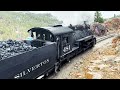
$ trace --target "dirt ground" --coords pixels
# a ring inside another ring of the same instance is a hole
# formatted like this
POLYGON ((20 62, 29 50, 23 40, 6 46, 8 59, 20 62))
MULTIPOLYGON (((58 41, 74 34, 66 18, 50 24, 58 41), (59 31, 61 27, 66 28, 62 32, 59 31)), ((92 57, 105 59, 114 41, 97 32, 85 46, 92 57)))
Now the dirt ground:
POLYGON ((67 64, 63 67, 62 67, 60 72, 56 75, 54 75, 48 78, 49 79, 120 79, 120 37, 119 39, 117 38, 111 38, 109 39, 108 39, 96 44, 94 48, 80 55, 79 55, 73 59, 72 59, 70 63, 67 64))

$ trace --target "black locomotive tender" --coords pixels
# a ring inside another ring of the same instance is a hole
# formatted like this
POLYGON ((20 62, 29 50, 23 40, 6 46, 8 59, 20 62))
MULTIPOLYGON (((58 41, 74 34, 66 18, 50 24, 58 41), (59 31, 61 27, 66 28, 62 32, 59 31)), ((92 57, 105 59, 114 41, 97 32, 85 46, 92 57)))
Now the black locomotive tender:
POLYGON ((31 45, 31 46, 36 47, 36 48, 30 51, 25 52, 5 59, 0 61, 0 79, 34 79, 40 76, 42 77, 48 75, 48 73, 54 70, 56 73, 57 71, 61 65, 62 62, 65 61, 69 61, 71 57, 72 57, 78 54, 83 51, 87 50, 89 48, 93 47, 96 43, 96 39, 89 29, 87 28, 82 28, 75 26, 65 27, 61 25, 57 25, 55 26, 47 27, 43 27, 39 28, 39 27, 32 28, 29 30, 27 31, 31 34, 30 35, 35 39, 31 41, 25 40, 24 42, 31 45))

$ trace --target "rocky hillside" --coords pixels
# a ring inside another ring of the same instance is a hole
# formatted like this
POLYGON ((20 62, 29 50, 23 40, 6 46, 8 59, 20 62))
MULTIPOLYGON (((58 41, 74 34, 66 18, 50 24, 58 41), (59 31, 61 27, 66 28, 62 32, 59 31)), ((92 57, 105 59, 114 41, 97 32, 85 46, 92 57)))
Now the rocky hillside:
POLYGON ((116 18, 111 18, 105 21, 104 24, 108 30, 110 34, 111 33, 115 33, 120 35, 120 17, 114 17, 116 18))
POLYGON ((120 79, 120 36, 115 37, 112 41, 113 42, 109 42, 105 45, 107 46, 103 46, 94 50, 88 54, 84 57, 83 58, 82 64, 77 63, 74 67, 77 67, 74 70, 69 73, 70 77, 70 78, 75 79, 120 79))

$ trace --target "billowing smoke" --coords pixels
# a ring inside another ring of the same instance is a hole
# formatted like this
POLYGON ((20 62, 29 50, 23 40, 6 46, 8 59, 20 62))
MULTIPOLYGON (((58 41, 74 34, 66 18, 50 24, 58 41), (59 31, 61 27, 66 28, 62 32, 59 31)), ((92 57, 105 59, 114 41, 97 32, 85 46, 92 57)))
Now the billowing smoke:
POLYGON ((56 16, 58 19, 63 21, 63 25, 68 26, 70 24, 74 25, 78 24, 82 24, 84 20, 85 21, 88 21, 89 24, 93 22, 94 20, 94 11, 52 11, 52 13, 51 11, 52 15, 56 16))
POLYGON ((80 15, 75 18, 77 18, 76 23, 77 24, 82 24, 84 20, 85 21, 87 21, 90 25, 94 20, 94 12, 86 11, 82 11, 84 12, 79 12, 78 15, 80 15))

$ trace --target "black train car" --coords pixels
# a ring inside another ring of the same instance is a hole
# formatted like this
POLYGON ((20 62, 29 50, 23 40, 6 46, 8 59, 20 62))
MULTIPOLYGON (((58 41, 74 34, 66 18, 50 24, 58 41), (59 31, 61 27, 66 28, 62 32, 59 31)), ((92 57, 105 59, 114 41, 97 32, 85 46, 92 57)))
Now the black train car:
POLYGON ((30 30, 36 33, 35 36, 36 38, 34 39, 44 40, 52 42, 56 42, 57 44, 58 58, 57 62, 58 60, 58 63, 60 63, 65 60, 69 60, 69 59, 82 51, 86 50, 90 47, 94 46, 96 38, 95 40, 95 38, 87 29, 79 30, 80 29, 76 30, 72 29, 68 27, 64 27, 61 25, 56 25, 58 26, 48 27, 44 27, 38 28, 40 27, 33 28, 29 30, 30 32, 30 30))
POLYGON ((33 28, 27 31, 32 31, 33 35, 30 36, 35 36, 35 39, 38 40, 42 40, 52 42, 56 42, 57 46, 57 63, 55 63, 55 73, 59 67, 60 67, 62 62, 65 61, 69 61, 71 57, 73 57, 80 53, 81 52, 87 50, 87 49, 92 47, 94 46, 96 42, 96 38, 94 36, 89 30, 84 28, 82 29, 74 29, 67 27, 65 27, 61 25, 55 25, 57 26, 49 27, 44 27, 38 28, 40 27, 33 28))
POLYGON ((38 77, 38 76, 42 76, 43 74, 43 76, 53 69, 54 69, 57 57, 57 47, 56 43, 41 41, 34 40, 31 42, 33 45, 34 47, 34 43, 39 42, 39 44, 38 44, 36 49, 22 53, 18 55, 9 57, 9 58, 4 59, 0 61, 0 79, 34 79, 38 77))

